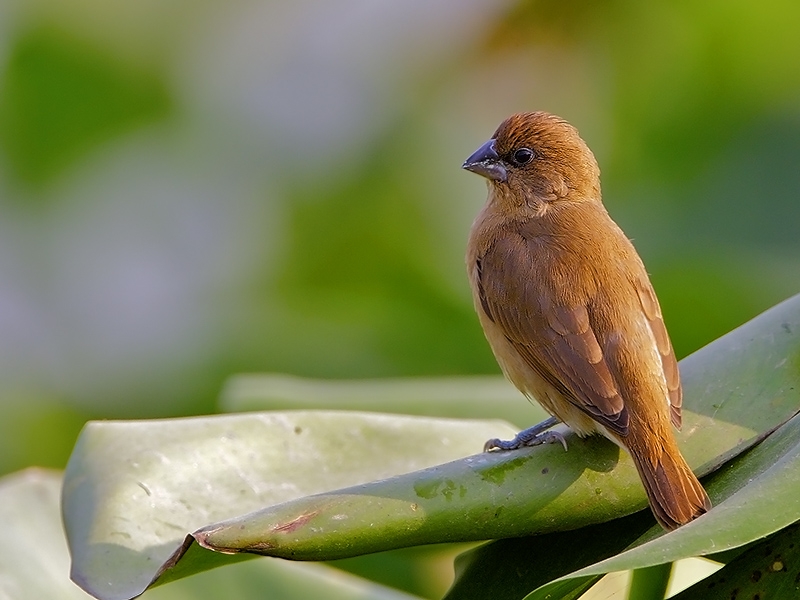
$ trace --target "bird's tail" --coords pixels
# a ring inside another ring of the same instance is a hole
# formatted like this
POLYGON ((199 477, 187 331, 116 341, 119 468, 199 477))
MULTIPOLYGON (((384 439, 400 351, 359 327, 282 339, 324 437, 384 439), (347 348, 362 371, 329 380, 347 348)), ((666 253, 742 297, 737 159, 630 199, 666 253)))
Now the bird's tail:
POLYGON ((646 452, 640 452, 630 448, 632 456, 647 494, 650 506, 658 522, 667 530, 672 530, 696 518, 710 510, 711 503, 703 487, 686 462, 673 439, 667 439, 655 449, 651 445, 646 452))

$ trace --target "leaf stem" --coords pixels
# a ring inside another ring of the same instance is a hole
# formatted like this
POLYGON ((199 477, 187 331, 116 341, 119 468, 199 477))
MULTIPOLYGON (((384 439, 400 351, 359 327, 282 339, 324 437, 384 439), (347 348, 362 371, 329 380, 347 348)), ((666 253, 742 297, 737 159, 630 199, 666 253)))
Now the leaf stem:
POLYGON ((662 600, 665 596, 672 569, 672 562, 666 563, 634 570, 632 576, 630 587, 628 595, 628 600, 662 600))

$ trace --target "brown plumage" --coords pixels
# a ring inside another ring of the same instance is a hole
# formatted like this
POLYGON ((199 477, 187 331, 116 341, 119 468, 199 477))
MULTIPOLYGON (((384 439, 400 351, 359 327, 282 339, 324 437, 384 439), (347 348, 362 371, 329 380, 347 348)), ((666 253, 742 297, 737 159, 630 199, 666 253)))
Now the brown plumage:
MULTIPOLYGON (((465 162, 463 167, 488 178, 488 201, 472 225, 467 254, 467 267, 477 313, 487 338, 504 373, 514 385, 581 436, 600 433, 627 450, 633 457, 657 521, 670 530, 710 510, 710 500, 678 450, 670 425, 680 428, 682 394, 677 362, 661 315, 661 310, 643 264, 630 241, 608 215, 601 201, 599 169, 591 151, 572 126, 554 115, 538 112, 513 115, 502 123, 492 138, 465 162)), ((508 449, 533 443, 519 437, 513 442, 489 441, 488 448, 508 449)))

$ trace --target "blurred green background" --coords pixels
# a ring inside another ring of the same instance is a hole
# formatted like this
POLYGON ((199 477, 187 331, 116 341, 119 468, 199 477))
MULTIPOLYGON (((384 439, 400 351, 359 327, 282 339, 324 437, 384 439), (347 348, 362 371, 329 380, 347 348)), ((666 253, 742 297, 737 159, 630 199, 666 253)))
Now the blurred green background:
POLYGON ((225 378, 237 372, 270 371, 334 378, 499 373, 473 312, 463 261, 467 231, 486 194, 483 180, 460 170, 460 164, 512 111, 545 109, 565 117, 578 127, 602 165, 605 205, 638 247, 652 276, 678 353, 682 357, 800 289, 800 4, 794 1, 706 2, 418 0, 330 2, 326 0, 214 1, 1 0, 0 7, 0 474, 31 465, 63 467, 79 429, 87 418, 139 418, 210 413, 225 378))

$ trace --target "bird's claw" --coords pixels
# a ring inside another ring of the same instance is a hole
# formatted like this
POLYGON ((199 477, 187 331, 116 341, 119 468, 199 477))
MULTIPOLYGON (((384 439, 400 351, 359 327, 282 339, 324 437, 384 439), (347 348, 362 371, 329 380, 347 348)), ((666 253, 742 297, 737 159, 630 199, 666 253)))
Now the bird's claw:
POLYGON ((554 431, 548 431, 532 436, 525 436, 523 431, 512 440, 501 440, 496 438, 488 440, 485 444, 483 450, 485 452, 496 451, 508 451, 518 449, 524 447, 531 447, 541 445, 547 443, 559 443, 563 446, 565 451, 569 450, 565 437, 560 432, 554 431))
POLYGON ((483 448, 483 452, 489 452, 493 450, 508 450, 514 448, 505 448, 505 444, 513 443, 515 441, 504 441, 497 438, 494 438, 489 440, 485 443, 483 448))
POLYGON ((515 450, 524 447, 536 446, 546 443, 560 442, 567 452, 567 443, 564 437, 560 432, 554 431, 551 428, 560 422, 555 417, 551 417, 542 422, 518 433, 513 440, 489 439, 484 446, 484 452, 489 452, 494 450, 503 451, 515 450))

